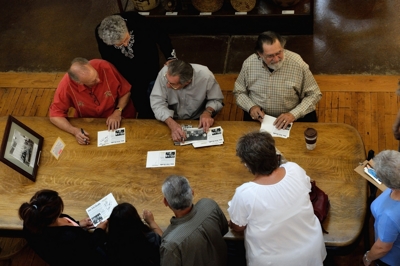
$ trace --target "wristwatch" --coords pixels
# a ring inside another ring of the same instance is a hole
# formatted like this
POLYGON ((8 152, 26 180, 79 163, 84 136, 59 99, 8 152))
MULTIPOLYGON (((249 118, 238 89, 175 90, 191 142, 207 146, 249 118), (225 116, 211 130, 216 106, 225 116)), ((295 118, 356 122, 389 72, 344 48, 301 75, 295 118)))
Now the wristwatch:
POLYGON ((211 114, 212 117, 214 112, 208 109, 206 109, 205 110, 205 111, 211 114))
POLYGON ((117 107, 116 106, 115 110, 119 110, 121 113, 123 110, 123 108, 117 107))

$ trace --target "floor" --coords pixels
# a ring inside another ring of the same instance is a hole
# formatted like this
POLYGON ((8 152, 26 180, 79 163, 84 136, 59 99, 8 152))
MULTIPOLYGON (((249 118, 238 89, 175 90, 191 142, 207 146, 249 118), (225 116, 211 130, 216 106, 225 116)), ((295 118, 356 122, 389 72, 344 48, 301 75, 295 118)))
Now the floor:
MULTIPOLYGON (((400 8, 400 1, 394 0, 315 0, 314 17, 314 35, 306 35, 288 36, 287 48, 300 54, 309 65, 314 74, 368 74, 399 75, 400 49, 400 17, 397 12, 400 8)), ((18 1, 0 0, 1 11, 0 22, 0 71, 41 71, 46 72, 65 71, 74 57, 81 56, 91 59, 100 57, 94 37, 94 28, 106 16, 119 12, 117 0, 70 0, 66 1, 56 0, 34 0, 18 1)), ((255 36, 248 35, 214 36, 175 35, 170 37, 177 51, 178 57, 187 61, 207 65, 215 73, 236 73, 240 71, 242 61, 253 52, 255 36)), ((132 0, 121 1, 128 4, 126 10, 133 10, 132 0)))
MULTIPOLYGON (((400 60, 400 17, 397 13, 400 9, 400 0, 315 0, 314 35, 288 36, 287 48, 300 54, 309 65, 314 74, 343 74, 400 75, 398 64, 400 60)), ((74 57, 81 56, 91 59, 99 57, 94 36, 94 28, 105 16, 118 12, 117 2, 113 0, 92 1, 70 0, 66 1, 56 0, 34 0, 16 1, 0 0, 1 9, 0 22, 0 72, 16 71, 39 72, 54 72, 65 71, 74 57)), ((171 39, 181 59, 206 65, 215 73, 236 73, 240 71, 241 62, 252 52, 255 36, 186 36, 172 35, 171 39), (212 53, 220 56, 209 56, 210 51, 217 47, 220 51, 212 53)), ((325 263, 329 265, 362 265, 361 258, 364 251, 363 241, 348 256, 331 258, 325 263)), ((18 257, 11 265, 28 265, 22 261, 25 257, 18 257)), ((129 0, 127 9, 131 11, 132 5, 129 0)), ((397 89, 397 84, 393 84, 393 90, 397 89)))

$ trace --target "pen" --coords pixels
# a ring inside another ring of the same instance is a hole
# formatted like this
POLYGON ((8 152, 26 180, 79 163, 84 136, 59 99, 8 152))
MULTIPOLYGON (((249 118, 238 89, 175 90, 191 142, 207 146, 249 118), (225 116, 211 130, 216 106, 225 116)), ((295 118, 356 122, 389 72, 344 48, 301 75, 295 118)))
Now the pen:
MULTIPOLYGON (((85 137, 86 135, 84 132, 83 128, 81 128, 81 132, 85 137)), ((88 140, 84 139, 84 142, 87 143, 87 141, 88 140)))

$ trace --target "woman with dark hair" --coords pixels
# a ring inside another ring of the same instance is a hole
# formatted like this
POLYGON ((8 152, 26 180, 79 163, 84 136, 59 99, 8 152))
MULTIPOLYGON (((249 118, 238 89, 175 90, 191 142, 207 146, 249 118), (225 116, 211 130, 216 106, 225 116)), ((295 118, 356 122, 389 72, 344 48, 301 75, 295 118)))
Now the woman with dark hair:
POLYGON ((121 266, 128 265, 139 265, 143 266, 160 265, 159 247, 161 243, 161 239, 162 231, 154 220, 153 214, 145 209, 143 215, 144 219, 148 225, 144 224, 135 207, 128 203, 121 203, 113 209, 109 219, 108 236, 107 248, 112 266, 113 265, 117 265, 121 266))
POLYGON ((103 248, 106 238, 106 232, 107 222, 100 223, 92 234, 88 229, 93 227, 92 221, 88 218, 78 221, 67 215, 62 213, 64 206, 62 199, 56 191, 45 189, 36 192, 30 201, 22 204, 19 209, 19 216, 23 221, 23 227, 24 235, 32 249, 44 260, 51 265, 107 265, 107 260, 103 248))
POLYGON ((238 141, 236 151, 237 155, 248 169, 254 176, 253 180, 244 184, 237 188, 235 194, 229 204, 228 212, 231 218, 230 227, 235 231, 244 231, 247 265, 252 266, 257 265, 295 265, 314 266, 323 265, 326 253, 320 222, 314 214, 309 195, 311 189, 310 178, 300 166, 292 162, 288 162, 280 165, 276 152, 275 141, 268 132, 254 132, 242 136, 238 141))
POLYGON ((377 266, 395 265, 399 265, 400 261, 400 152, 392 150, 384 150, 373 158, 375 171, 377 176, 387 188, 382 194, 371 203, 371 211, 375 219, 374 225, 375 233, 375 242, 369 251, 366 252, 363 257, 363 262, 365 266, 371 265, 373 260, 377 266))

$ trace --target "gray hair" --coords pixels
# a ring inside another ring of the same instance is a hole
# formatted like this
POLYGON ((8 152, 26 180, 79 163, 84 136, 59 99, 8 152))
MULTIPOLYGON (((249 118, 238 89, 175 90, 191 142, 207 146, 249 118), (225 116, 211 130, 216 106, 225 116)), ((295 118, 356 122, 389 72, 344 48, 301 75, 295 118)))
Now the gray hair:
POLYGON ((172 175, 167 177, 164 182, 162 186, 162 192, 170 207, 175 210, 182 210, 187 208, 191 206, 193 198, 192 190, 190 186, 189 182, 184 176, 172 175))
POLYGON ((193 67, 188 63, 184 61, 180 60, 172 60, 168 65, 168 74, 171 76, 179 76, 180 78, 180 84, 184 84, 190 81, 193 77, 193 67))
MULTIPOLYGON (((76 57, 78 58, 74 58, 71 62, 71 66, 73 65, 77 65, 83 68, 90 63, 89 62, 87 59, 80 57, 76 57)), ((70 67, 70 68, 67 73, 68 73, 69 77, 73 80, 77 82, 80 82, 79 79, 77 72, 70 67)))
POLYGON ((101 23, 98 29, 98 34, 101 39, 108 45, 113 45, 119 43, 124 37, 124 36, 128 31, 125 21, 121 16, 117 15, 111 15, 113 16, 106 17, 101 23))
POLYGON ((261 54, 263 54, 263 44, 265 43, 269 45, 271 45, 277 41, 279 41, 283 49, 287 41, 282 37, 282 36, 277 33, 271 31, 267 31, 262 33, 258 36, 258 38, 256 42, 255 51, 261 54))
POLYGON ((373 159, 374 163, 374 167, 376 171, 377 176, 381 179, 382 183, 386 185, 388 188, 395 189, 400 189, 400 152, 392 150, 385 150, 376 155, 373 159))

